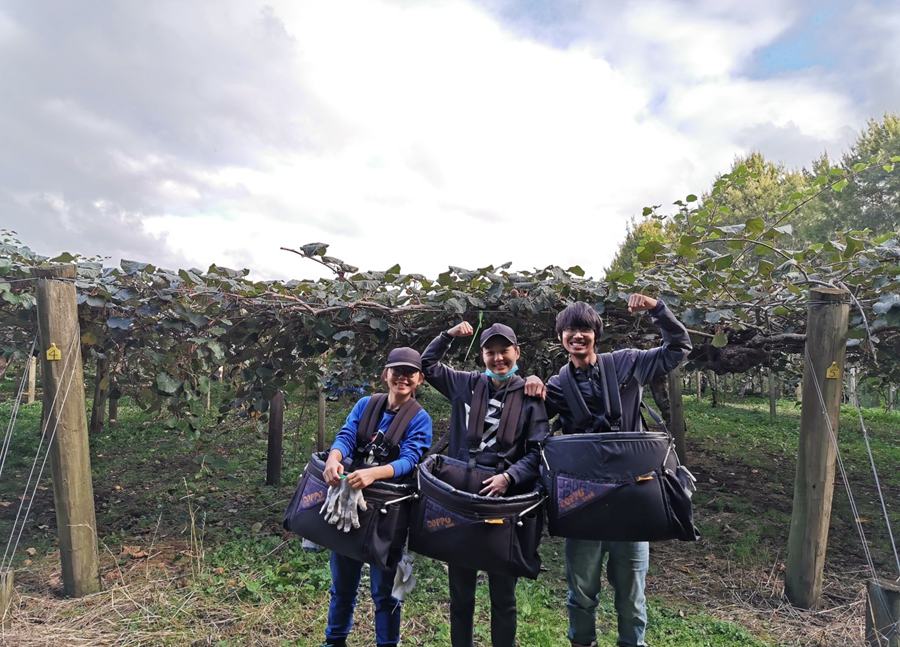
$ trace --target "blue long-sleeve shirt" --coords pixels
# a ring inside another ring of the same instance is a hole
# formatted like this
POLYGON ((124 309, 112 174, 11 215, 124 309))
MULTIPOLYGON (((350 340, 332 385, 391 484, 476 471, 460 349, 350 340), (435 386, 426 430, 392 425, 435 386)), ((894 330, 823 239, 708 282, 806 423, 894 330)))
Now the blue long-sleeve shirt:
MULTIPOLYGON (((422 409, 412 418, 399 445, 399 458, 389 463, 394 468, 394 478, 400 478, 410 473, 420 461, 432 443, 432 421, 426 410, 422 409)), ((360 421, 371 396, 365 396, 356 403, 348 415, 343 426, 337 435, 331 447, 332 450, 338 450, 343 458, 352 457, 356 449, 357 432, 360 421)), ((385 410, 377 428, 386 433, 396 413, 385 410)))

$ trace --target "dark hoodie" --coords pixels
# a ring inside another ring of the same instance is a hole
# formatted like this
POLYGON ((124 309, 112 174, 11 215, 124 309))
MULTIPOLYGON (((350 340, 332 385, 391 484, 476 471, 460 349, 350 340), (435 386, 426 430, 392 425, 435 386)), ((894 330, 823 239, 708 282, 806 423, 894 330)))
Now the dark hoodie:
MULTIPOLYGON (((621 431, 641 431, 640 407, 642 396, 642 387, 656 377, 664 375, 675 368, 685 359, 692 349, 691 342, 687 331, 661 299, 649 313, 662 336, 663 344, 647 351, 633 348, 618 350, 612 353, 621 396, 622 410, 621 431)), ((587 406, 598 423, 604 420, 605 408, 602 383, 596 363, 585 369, 576 369, 570 362, 570 367, 587 406)), ((546 407, 551 418, 558 413, 564 434, 588 431, 606 431, 602 425, 595 429, 581 429, 576 426, 563 393, 559 374, 548 379, 546 407)))
MULTIPOLYGON (((525 381, 517 376, 511 377, 506 386, 496 389, 489 377, 482 373, 455 370, 440 362, 449 348, 453 338, 443 332, 429 344, 422 356, 423 371, 427 381, 451 401, 450 435, 448 455, 453 458, 466 461, 470 459, 468 440, 468 411, 471 406, 476 382, 483 381, 487 382, 486 399, 497 396, 503 400, 503 389, 508 393, 524 388, 525 381)), ((498 448, 496 444, 478 452, 475 456, 476 463, 496 468, 497 474, 506 471, 513 481, 509 493, 528 492, 539 474, 540 444, 550 433, 544 403, 538 398, 524 397, 512 446, 498 448)), ((487 411, 486 401, 484 407, 475 407, 487 411)))

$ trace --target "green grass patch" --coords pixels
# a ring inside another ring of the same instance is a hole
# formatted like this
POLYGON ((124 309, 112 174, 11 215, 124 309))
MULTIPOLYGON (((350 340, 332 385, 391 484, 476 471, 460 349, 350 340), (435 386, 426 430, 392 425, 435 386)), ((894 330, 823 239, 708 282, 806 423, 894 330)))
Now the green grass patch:
MULTIPOLYGON (((123 553, 123 546, 138 546, 150 553, 146 594, 140 607, 118 607, 119 615, 110 615, 96 635, 114 637, 123 632, 148 636, 143 644, 182 644, 196 640, 223 645, 241 645, 253 640, 270 644, 316 645, 324 629, 330 581, 327 553, 303 552, 299 540, 281 530, 281 515, 316 440, 316 401, 289 398, 285 417, 282 485, 265 487, 266 421, 234 416, 219 423, 213 411, 199 437, 171 430, 124 398, 119 405, 119 423, 90 438, 95 497, 106 588, 113 592, 119 577, 136 577, 143 563, 123 553)), ((701 478, 695 500, 698 524, 705 539, 698 549, 743 569, 769 568, 783 552, 789 524, 800 410, 788 401, 779 401, 777 421, 770 422, 767 401, 748 399, 716 406, 685 397, 690 463, 701 478)), ((756 627, 751 631, 684 600, 651 595, 648 642, 655 646, 750 646, 774 644, 756 627)), ((518 589, 520 645, 567 646, 563 542, 548 538, 541 547, 546 570, 537 581, 521 580, 518 589)), ((447 575, 443 564, 417 557, 417 585, 404 610, 404 644, 449 646, 447 575)), ((58 568, 52 495, 48 467, 15 561, 22 569, 21 592, 50 601, 53 595, 37 583, 58 568), (24 547, 37 549, 26 566, 24 547)), ((7 536, 40 435, 41 405, 22 406, 0 487, 0 537, 7 536)), ((854 408, 842 409, 839 442, 878 557, 886 559, 867 458, 854 408)), ((900 414, 867 408, 864 417, 889 501, 900 496, 900 444, 896 443, 900 414)), ((830 551, 851 553, 855 538, 845 499, 837 492, 830 551)), ((598 615, 599 645, 615 645, 615 615, 608 586, 603 592, 598 615)), ((373 643, 371 606, 366 578, 361 585, 355 644, 373 643)), ((423 403, 435 422, 435 442, 443 435, 449 415, 448 403, 431 389, 424 390, 423 403)), ((489 597, 486 580, 477 588, 477 642, 489 644, 489 597)), ((327 402, 328 441, 340 427, 353 400, 327 402)), ((53 618, 72 620, 88 612, 74 600, 53 618)), ((650 579, 667 576, 666 564, 652 562, 650 579)), ((0 402, 0 419, 9 420, 10 397, 0 402)), ((0 384, 1 393, 11 394, 9 377, 0 384)), ((897 510, 890 510, 895 524, 900 520, 897 510)))

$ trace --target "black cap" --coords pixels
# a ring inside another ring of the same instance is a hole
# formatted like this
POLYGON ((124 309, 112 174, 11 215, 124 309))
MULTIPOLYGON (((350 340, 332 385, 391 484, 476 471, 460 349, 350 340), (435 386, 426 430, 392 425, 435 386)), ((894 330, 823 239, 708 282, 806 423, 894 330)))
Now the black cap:
POLYGON ((503 338, 513 345, 517 345, 517 339, 514 331, 507 325, 500 323, 495 323, 483 331, 480 337, 480 344, 482 347, 486 345, 491 338, 498 336, 503 338))
POLYGON ((400 347, 390 351, 384 367, 389 368, 399 366, 409 366, 415 368, 420 371, 422 370, 421 355, 415 350, 408 347, 400 347))

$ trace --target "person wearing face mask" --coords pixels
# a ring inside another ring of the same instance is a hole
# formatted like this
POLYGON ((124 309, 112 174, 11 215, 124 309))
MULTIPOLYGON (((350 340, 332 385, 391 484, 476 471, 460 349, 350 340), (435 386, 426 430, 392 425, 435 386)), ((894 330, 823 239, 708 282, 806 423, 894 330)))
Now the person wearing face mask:
MULTIPOLYGON (((486 496, 501 496, 532 491, 539 474, 539 444, 549 433, 545 408, 540 398, 525 396, 525 381, 517 374, 520 352, 515 333, 509 326, 497 323, 484 330, 480 337, 481 357, 485 366, 484 372, 458 371, 441 362, 455 337, 471 337, 475 333, 469 322, 463 322, 442 333, 429 344, 421 358, 426 381, 451 401, 451 411, 448 456, 494 471, 494 475, 484 480, 479 494, 486 496)), ((477 572, 463 567, 449 565, 451 643, 453 647, 471 647, 473 643, 473 622, 477 572)), ((516 577, 488 572, 491 603, 491 642, 494 647, 512 647, 516 644, 516 577)))
MULTIPOLYGON (((607 577, 614 590, 619 647, 643 647, 647 618, 644 590, 649 563, 649 542, 587 540, 567 538, 565 551, 568 588, 569 638, 573 647, 595 647, 597 606, 600 592, 602 565, 607 560, 607 577)), ((587 303, 575 301, 559 313, 556 320, 556 333, 569 358, 567 371, 590 414, 580 422, 572 406, 572 392, 567 399, 562 370, 548 380, 546 392, 546 409, 551 418, 558 415, 563 434, 607 432, 611 430, 603 395, 605 386, 601 373, 596 345, 603 329, 602 321, 596 310, 587 303)), ((631 294, 628 300, 628 312, 633 313, 648 312, 662 336, 662 345, 648 350, 632 348, 614 350, 612 357, 621 398, 621 430, 640 431, 642 387, 655 378, 671 371, 685 359, 692 348, 688 332, 662 300, 639 294, 631 294)), ((541 384, 538 377, 528 377, 530 387, 541 384)))
MULTIPOLYGON (((431 444, 432 424, 430 416, 415 400, 415 391, 424 381, 420 354, 412 348, 396 348, 390 352, 381 377, 389 389, 387 397, 365 396, 356 403, 334 441, 326 461, 323 476, 328 486, 339 486, 344 478, 351 488, 360 491, 378 480, 401 479, 411 474, 431 444), (366 422, 378 420, 374 433, 364 443, 359 440, 361 426, 365 432, 366 422), (354 470, 345 476, 344 459, 351 459, 354 470), (399 436, 399 443, 389 442, 399 436), (394 428, 404 422, 405 428, 394 428)), ((325 647, 344 647, 351 628, 363 562, 333 552, 330 561, 332 581, 325 647)), ((375 633, 378 647, 397 647, 400 637, 401 603, 391 595, 397 569, 385 570, 372 565, 370 569, 371 592, 375 609, 375 633)))

